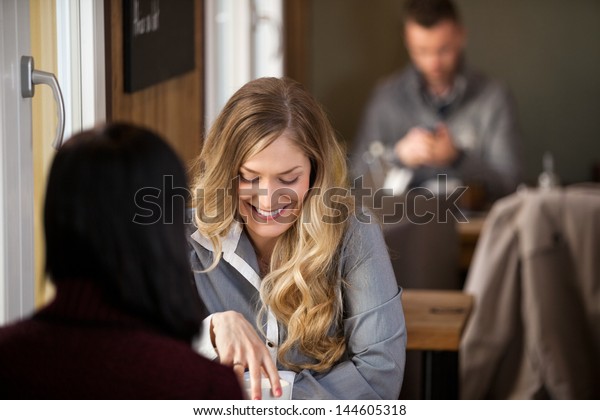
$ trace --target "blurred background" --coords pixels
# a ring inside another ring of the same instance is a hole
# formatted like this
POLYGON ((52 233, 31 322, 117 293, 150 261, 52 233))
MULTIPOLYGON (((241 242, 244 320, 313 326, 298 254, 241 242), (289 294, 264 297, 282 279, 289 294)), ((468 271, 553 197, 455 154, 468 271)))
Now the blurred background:
MULTIPOLYGON (((592 180, 593 167, 600 164, 600 79, 600 0, 503 0, 456 0, 468 32, 467 63, 505 83, 511 90, 516 100, 522 129, 526 181, 534 185, 542 168, 542 156, 545 151, 551 152, 555 160, 555 168, 563 183, 572 183, 592 180)), ((307 2, 307 37, 305 82, 327 109, 342 138, 351 146, 364 107, 371 91, 378 80, 409 62, 404 47, 401 20, 402 0, 312 0, 307 2)))

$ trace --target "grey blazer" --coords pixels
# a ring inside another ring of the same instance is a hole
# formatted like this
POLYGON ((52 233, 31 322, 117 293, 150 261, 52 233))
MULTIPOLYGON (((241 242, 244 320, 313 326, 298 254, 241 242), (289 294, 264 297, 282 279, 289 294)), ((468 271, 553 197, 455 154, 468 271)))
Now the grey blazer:
MULTIPOLYGON (((304 370, 291 375, 293 386, 292 399, 397 399, 401 388, 405 363, 406 331, 401 299, 401 291, 397 285, 380 227, 376 224, 359 223, 354 216, 349 225, 339 257, 341 274, 340 291, 344 307, 343 327, 347 341, 347 350, 345 355, 332 369, 325 373, 304 370)), ((213 262, 213 248, 211 243, 196 230, 190 233, 190 256, 198 291, 210 314, 230 310, 243 314, 250 323, 254 325, 260 305, 259 286, 261 280, 255 251, 242 226, 235 224, 224 241, 222 259, 212 271, 201 273, 213 262)), ((266 326, 265 341, 276 363, 277 347, 285 337, 285 326, 278 323, 270 311, 263 321, 266 326)), ((205 321, 206 327, 196 345, 198 352, 211 359, 215 359, 217 355, 211 344, 209 334, 210 315, 205 321)), ((306 355, 296 352, 289 357, 294 360, 308 360, 306 355)))

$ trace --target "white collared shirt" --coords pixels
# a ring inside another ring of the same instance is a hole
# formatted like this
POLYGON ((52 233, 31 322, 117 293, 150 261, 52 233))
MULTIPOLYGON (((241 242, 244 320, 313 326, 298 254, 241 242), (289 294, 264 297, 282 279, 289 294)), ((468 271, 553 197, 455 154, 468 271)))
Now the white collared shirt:
MULTIPOLYGON (((243 258, 235 252, 238 246, 243 230, 241 226, 238 222, 234 222, 228 234, 223 241, 222 246, 222 259, 228 263, 233 267, 259 292, 261 279, 256 270, 243 258)), ((265 342, 271 355, 273 362, 277 364, 277 352, 279 340, 279 334, 277 320, 269 307, 268 310, 266 330, 266 338, 265 342)), ((212 344, 210 337, 210 326, 212 314, 203 320, 203 329, 199 339, 196 344, 198 352, 204 356, 212 360, 216 359, 218 355, 212 344)), ((190 237, 195 241, 204 247, 205 249, 214 253, 213 243, 204 236, 203 237, 197 229, 190 237)))

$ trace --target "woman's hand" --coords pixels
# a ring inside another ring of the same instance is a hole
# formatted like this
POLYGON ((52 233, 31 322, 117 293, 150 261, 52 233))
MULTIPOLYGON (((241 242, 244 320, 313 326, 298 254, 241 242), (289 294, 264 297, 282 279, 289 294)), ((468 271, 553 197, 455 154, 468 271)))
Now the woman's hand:
POLYGON ((261 378, 262 374, 269 378, 273 395, 277 397, 282 395, 282 391, 278 371, 271 358, 269 351, 252 326, 240 313, 232 311, 213 313, 211 325, 211 338, 219 356, 221 364, 232 366, 241 383, 244 384, 244 370, 248 368, 251 386, 249 398, 254 399, 261 399, 261 378))

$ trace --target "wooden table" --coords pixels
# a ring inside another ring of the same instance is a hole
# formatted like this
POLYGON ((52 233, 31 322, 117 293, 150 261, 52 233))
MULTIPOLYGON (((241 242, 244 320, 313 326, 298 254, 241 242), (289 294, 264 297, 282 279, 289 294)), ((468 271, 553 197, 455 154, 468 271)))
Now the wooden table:
POLYGON ((461 336, 472 307, 473 301, 472 296, 460 291, 448 290, 430 290, 404 289, 402 299, 406 323, 408 340, 407 345, 407 350, 444 351, 457 351, 459 346, 461 336))
POLYGON ((457 355, 461 337, 473 304, 473 299, 471 295, 459 291, 449 290, 430 290, 404 289, 402 299, 407 331, 407 350, 419 350, 424 352, 423 366, 424 372, 424 384, 423 394, 425 399, 432 399, 436 397, 447 399, 449 395, 442 385, 441 393, 434 389, 434 378, 436 367, 434 352, 454 352, 456 361, 453 374, 456 392, 450 398, 458 398, 458 363, 457 355))

